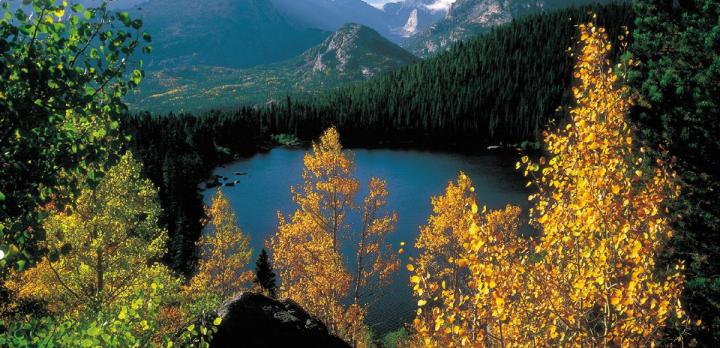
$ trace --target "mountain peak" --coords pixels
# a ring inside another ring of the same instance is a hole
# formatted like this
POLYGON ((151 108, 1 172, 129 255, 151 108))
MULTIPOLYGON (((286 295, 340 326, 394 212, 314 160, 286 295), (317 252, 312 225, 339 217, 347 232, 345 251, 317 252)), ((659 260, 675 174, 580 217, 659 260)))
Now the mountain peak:
POLYGON ((386 70, 414 62, 416 57, 384 38, 376 31, 363 25, 354 23, 347 23, 342 26, 321 44, 309 50, 303 55, 305 66, 313 73, 327 73, 331 71, 335 71, 341 74, 360 74, 364 77, 369 77, 386 70))

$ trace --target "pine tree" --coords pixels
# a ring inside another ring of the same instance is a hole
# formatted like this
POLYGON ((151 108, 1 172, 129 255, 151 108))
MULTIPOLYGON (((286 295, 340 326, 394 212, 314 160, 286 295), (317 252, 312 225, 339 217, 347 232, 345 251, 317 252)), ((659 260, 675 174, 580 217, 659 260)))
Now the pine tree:
POLYGON ((260 286, 264 290, 268 292, 272 298, 276 298, 276 276, 268 259, 267 253, 265 249, 262 249, 256 262, 255 270, 256 276, 254 282, 260 286))

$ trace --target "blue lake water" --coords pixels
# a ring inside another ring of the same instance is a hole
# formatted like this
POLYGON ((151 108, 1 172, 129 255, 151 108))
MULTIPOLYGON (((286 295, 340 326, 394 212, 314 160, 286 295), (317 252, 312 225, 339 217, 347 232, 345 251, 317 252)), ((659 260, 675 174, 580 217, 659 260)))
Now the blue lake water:
MULTIPOLYGON (((401 257, 403 264, 393 283, 385 289, 383 295, 371 303, 367 322, 378 335, 401 327, 414 319, 415 304, 408 283, 408 273, 404 268, 409 256, 415 255, 412 245, 417 237, 420 225, 424 224, 432 211, 430 197, 442 194, 449 181, 456 179, 459 171, 463 171, 471 177, 475 185, 480 205, 486 205, 491 209, 503 208, 508 203, 519 205, 526 213, 528 207, 525 180, 514 168, 518 156, 502 152, 473 156, 439 152, 356 149, 355 154, 358 177, 363 188, 373 175, 387 180, 389 194, 387 207, 397 210, 399 217, 397 229, 389 239, 397 251, 401 241, 406 242, 406 251, 401 257)), ((278 210, 288 216, 297 207, 291 202, 290 186, 301 184, 304 150, 278 148, 216 169, 214 173, 229 178, 226 182, 240 180, 234 187, 222 187, 237 213, 238 224, 251 239, 251 244, 255 256, 275 232, 277 225, 276 214, 278 210), (237 177, 236 172, 248 173, 237 177)), ((207 204, 216 189, 210 189, 203 194, 207 204)), ((364 188, 357 197, 359 203, 365 193, 364 188)))

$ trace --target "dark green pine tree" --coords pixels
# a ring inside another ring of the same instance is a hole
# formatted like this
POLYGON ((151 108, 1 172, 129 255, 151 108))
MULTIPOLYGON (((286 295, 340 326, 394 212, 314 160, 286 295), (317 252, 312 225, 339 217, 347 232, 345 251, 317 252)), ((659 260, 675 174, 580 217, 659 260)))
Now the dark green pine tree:
POLYGON ((636 15, 636 29, 633 34, 632 58, 640 63, 629 74, 630 83, 640 98, 632 116, 640 135, 651 149, 663 148, 677 159, 676 166, 682 188, 681 197, 669 208, 676 219, 675 234, 660 266, 661 269, 679 260, 685 261, 687 268, 687 281, 683 303, 693 320, 702 319, 701 327, 693 327, 690 337, 700 346, 720 346, 720 242, 720 205, 717 200, 720 187, 720 23, 720 0, 639 0, 634 3, 636 15))
POLYGON ((262 249, 256 262, 255 270, 256 274, 256 277, 254 281, 256 283, 263 289, 269 292, 270 296, 275 299, 276 295, 276 276, 268 259, 268 255, 265 249, 262 249))

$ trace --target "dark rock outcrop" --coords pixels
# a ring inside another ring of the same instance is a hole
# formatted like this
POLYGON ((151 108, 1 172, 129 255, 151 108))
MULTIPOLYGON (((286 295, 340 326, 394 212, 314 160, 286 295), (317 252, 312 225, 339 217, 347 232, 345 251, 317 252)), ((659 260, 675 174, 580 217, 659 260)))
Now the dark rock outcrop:
POLYGON ((293 301, 288 300, 278 301, 259 294, 246 292, 239 295, 223 304, 218 314, 224 319, 211 343, 211 347, 217 348, 228 347, 349 347, 349 345, 337 337, 329 334, 326 326, 319 320, 313 317, 293 301))

